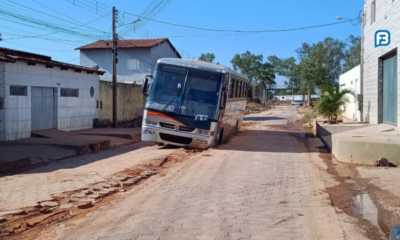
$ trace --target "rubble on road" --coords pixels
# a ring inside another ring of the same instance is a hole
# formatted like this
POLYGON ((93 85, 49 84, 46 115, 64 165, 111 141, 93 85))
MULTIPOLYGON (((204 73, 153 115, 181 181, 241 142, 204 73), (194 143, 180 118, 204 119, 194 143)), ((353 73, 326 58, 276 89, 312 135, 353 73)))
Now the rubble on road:
POLYGON ((59 203, 58 202, 50 201, 45 201, 47 202, 42 202, 39 204, 43 207, 58 207, 59 205, 59 203))
POLYGON ((78 209, 85 209, 89 208, 93 206, 92 201, 84 201, 86 202, 82 202, 76 206, 78 209))
POLYGON ((376 160, 374 165, 380 167, 397 167, 396 165, 390 162, 389 161, 389 160, 385 158, 380 158, 382 159, 376 160))
POLYGON ((268 103, 264 106, 263 104, 252 102, 248 102, 246 106, 245 115, 251 114, 254 113, 259 113, 268 110, 272 108, 270 104, 271 103, 268 103))
MULTIPOLYGON (((192 155, 203 151, 192 150, 186 153, 184 149, 180 149, 173 154, 154 159, 149 163, 135 166, 134 168, 124 170, 116 173, 109 178, 75 190, 60 193, 56 195, 52 195, 51 199, 42 200, 34 207, 25 208, 18 211, 10 211, 5 215, 0 217, 0 228, 4 227, 5 231, 1 232, 0 236, 19 234, 26 236, 39 233, 40 229, 51 224, 56 224, 74 217, 83 216, 88 210, 92 211, 107 202, 119 197, 121 193, 125 192, 135 185, 165 169, 167 169, 177 163, 183 162, 192 155)), ((22 236, 17 235, 18 238, 22 236)))

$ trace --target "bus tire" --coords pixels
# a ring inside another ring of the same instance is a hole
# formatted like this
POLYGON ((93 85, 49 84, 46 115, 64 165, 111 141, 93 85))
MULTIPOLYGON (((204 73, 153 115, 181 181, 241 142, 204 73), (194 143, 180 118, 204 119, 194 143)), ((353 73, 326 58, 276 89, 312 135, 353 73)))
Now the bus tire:
POLYGON ((236 125, 233 132, 233 136, 235 136, 238 130, 238 122, 237 120, 236 125))
POLYGON ((223 133, 224 129, 221 129, 221 130, 217 139, 216 143, 219 144, 223 143, 223 133))

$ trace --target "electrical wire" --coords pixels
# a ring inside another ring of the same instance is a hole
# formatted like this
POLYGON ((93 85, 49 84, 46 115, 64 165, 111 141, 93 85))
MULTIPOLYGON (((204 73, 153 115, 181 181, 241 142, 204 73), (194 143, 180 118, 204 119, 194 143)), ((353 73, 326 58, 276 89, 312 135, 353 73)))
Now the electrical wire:
MULTIPOLYGON (((278 32, 284 32, 293 31, 304 30, 314 28, 324 27, 329 26, 341 24, 355 20, 356 19, 351 19, 339 22, 336 22, 324 24, 310 26, 295 28, 282 29, 270 30, 235 30, 219 29, 215 29, 199 27, 194 26, 184 25, 166 22, 153 19, 147 19, 150 21, 156 22, 162 24, 169 25, 177 27, 189 28, 199 30, 205 31, 224 32, 245 33, 257 33, 278 32)), ((127 14, 135 16, 139 16, 138 15, 127 13, 127 14)))

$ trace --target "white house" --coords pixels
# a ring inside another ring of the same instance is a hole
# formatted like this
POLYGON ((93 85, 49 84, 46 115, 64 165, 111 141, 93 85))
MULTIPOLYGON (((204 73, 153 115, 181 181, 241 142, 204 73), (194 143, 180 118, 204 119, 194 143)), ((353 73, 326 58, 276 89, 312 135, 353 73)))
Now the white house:
MULTIPOLYGON (((275 95, 274 97, 279 101, 306 101, 308 100, 308 96, 306 95, 275 95)), ((321 97, 317 94, 312 94, 311 97, 312 100, 315 101, 319 99, 321 97)))
POLYGON ((0 141, 7 141, 30 137, 33 130, 52 129, 51 128, 69 131, 90 128, 93 126, 93 119, 98 117, 98 109, 97 102, 99 94, 99 75, 105 74, 104 72, 85 67, 54 61, 50 57, 41 55, 4 48, 0 48, 0 141))
POLYGON ((400 122, 400 93, 398 81, 398 77, 400 68, 397 56, 398 47, 400 47, 400 1, 396 0, 364 0, 364 6, 363 29, 364 34, 363 43, 363 71, 362 75, 363 115, 363 121, 368 122, 372 124, 387 123, 399 126, 400 122))
MULTIPOLYGON (((182 58, 179 53, 171 43, 168 38, 163 38, 159 39, 140 39, 118 40, 117 82, 132 82, 141 83, 144 79, 146 75, 152 74, 156 63, 159 58, 182 58)), ((106 72, 101 78, 101 80, 112 81, 112 40, 99 40, 99 41, 77 48, 80 52, 80 65, 92 68, 97 67, 106 72)))
POLYGON ((352 69, 343 74, 339 76, 339 82, 340 90, 345 90, 343 89, 351 90, 354 94, 355 95, 350 94, 346 94, 346 98, 347 97, 349 101, 345 106, 345 111, 343 114, 344 117, 355 120, 360 121, 361 111, 360 113, 357 97, 360 93, 360 64, 352 69))

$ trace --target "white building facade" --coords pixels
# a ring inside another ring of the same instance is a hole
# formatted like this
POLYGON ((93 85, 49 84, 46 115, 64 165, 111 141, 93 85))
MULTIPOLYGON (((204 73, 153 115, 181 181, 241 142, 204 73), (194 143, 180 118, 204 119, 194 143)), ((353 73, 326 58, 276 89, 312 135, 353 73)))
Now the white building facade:
MULTIPOLYGON (((181 58, 181 56, 175 48, 167 38, 160 39, 138 39, 118 40, 118 46, 117 81, 119 82, 142 83, 146 75, 151 75, 158 59, 163 58, 181 58)), ((112 81, 112 40, 99 40, 99 41, 77 48, 80 52, 80 65, 85 66, 90 68, 97 67, 101 70, 107 72, 101 76, 101 80, 112 81)))
MULTIPOLYGON (((308 100, 308 96, 306 95, 275 95, 274 97, 279 101, 306 101, 308 100)), ((315 101, 319 99, 320 97, 320 96, 316 94, 312 94, 311 97, 312 100, 315 101)))
POLYGON ((36 130, 51 129, 57 129, 69 131, 92 128, 94 118, 98 118, 99 75, 105 72, 79 66, 52 61, 50 57, 8 49, 0 48, 0 141, 8 141, 30 137, 32 131, 36 130))
POLYGON ((397 55, 398 49, 400 45, 400 1, 374 0, 364 0, 364 6, 363 29, 364 34, 363 43, 363 60, 362 93, 363 97, 362 112, 364 122, 368 122, 372 124, 387 123, 400 126, 400 91, 398 82, 399 78, 399 63, 397 55), (390 43, 388 44, 387 38, 381 39, 380 35, 382 30, 390 33, 390 43), (383 43, 384 46, 379 46, 383 43))
POLYGON ((357 100, 359 93, 360 95, 360 65, 359 65, 350 70, 343 74, 339 76, 339 82, 340 90, 345 90, 343 89, 351 90, 354 94, 355 95, 349 94, 345 95, 349 101, 350 102, 346 103, 344 111, 342 115, 347 118, 350 119, 357 120, 355 121, 360 121, 361 116, 361 112, 359 108, 358 99, 357 100))

